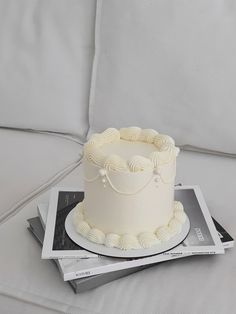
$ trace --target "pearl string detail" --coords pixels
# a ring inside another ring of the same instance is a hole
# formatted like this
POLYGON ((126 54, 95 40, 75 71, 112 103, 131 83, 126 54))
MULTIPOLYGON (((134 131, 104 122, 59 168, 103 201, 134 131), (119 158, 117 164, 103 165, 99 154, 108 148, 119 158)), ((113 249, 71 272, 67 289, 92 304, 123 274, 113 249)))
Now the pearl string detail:
POLYGON ((116 192, 123 195, 134 195, 140 192, 146 187, 148 186, 153 179, 156 184, 157 189, 160 186, 158 185, 159 179, 164 184, 168 184, 172 183, 175 177, 175 175, 172 176, 171 179, 167 180, 164 180, 162 175, 161 174, 158 169, 158 167, 157 167, 155 168, 154 168, 153 172, 150 177, 145 183, 143 186, 132 192, 126 192, 119 189, 115 187, 110 178, 106 169, 103 169, 103 168, 99 170, 98 175, 92 178, 84 177, 84 180, 89 183, 95 182, 96 180, 101 179, 104 188, 106 188, 106 183, 108 182, 111 188, 116 192))

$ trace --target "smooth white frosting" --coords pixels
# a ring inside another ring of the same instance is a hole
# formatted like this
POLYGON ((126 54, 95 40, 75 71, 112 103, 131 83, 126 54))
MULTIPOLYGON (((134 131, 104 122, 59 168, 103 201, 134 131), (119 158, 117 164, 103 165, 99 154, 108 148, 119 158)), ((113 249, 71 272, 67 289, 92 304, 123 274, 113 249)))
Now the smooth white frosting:
POLYGON ((102 149, 103 153, 108 154, 106 155, 114 154, 118 155, 126 161, 130 159, 135 155, 139 155, 148 158, 151 153, 156 151, 157 147, 153 144, 139 141, 129 141, 122 139, 118 140, 120 141, 113 142, 106 144, 103 145, 101 149, 102 149))
POLYGON ((158 174, 154 173, 152 169, 134 172, 121 172, 109 171, 106 169, 102 169, 96 166, 84 159, 83 162, 84 172, 85 210, 84 214, 87 222, 106 233, 115 233, 119 234, 130 233, 135 234, 155 229, 160 225, 165 225, 173 215, 174 187, 174 181, 175 169, 174 165, 163 166, 163 178, 158 174), (172 181, 167 180, 172 179, 172 181))

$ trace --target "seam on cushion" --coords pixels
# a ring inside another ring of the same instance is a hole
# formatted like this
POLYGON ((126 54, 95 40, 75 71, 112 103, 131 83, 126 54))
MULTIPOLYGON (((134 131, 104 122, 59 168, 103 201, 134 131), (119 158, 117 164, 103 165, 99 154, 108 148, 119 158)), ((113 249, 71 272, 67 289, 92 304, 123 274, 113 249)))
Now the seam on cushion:
POLYGON ((226 157, 231 158, 236 158, 236 154, 232 153, 227 153, 220 151, 204 148, 191 145, 178 145, 179 148, 184 151, 188 151, 200 153, 208 154, 216 156, 226 157))
POLYGON ((81 152, 79 159, 75 161, 65 168, 58 172, 52 177, 44 183, 30 193, 25 196, 24 198, 19 201, 6 212, 1 215, 0 218, 0 225, 7 221, 10 218, 15 215, 28 203, 37 196, 41 194, 41 193, 45 191, 53 185, 59 182, 67 175, 80 165, 82 161, 81 162, 82 157, 82 153, 81 152))
POLYGON ((7 297, 13 298, 17 300, 22 301, 26 303, 35 305, 47 309, 56 311, 59 313, 69 314, 68 309, 70 312, 70 308, 75 310, 81 310, 87 313, 96 314, 100 314, 99 312, 95 312, 81 307, 79 306, 73 306, 69 304, 65 303, 62 303, 56 300, 51 299, 44 297, 41 296, 31 292, 29 292, 22 290, 21 291, 7 285, 0 285, 0 294, 7 297), (34 298, 34 301, 30 300, 29 301, 25 295, 24 296, 21 294, 26 294, 34 298), (47 301, 48 304, 40 304, 38 301, 42 300, 47 301), (56 309, 55 306, 54 308, 52 303, 57 304, 56 309), (66 310, 61 310, 62 307, 66 308, 64 309, 66 310), (3 290, 7 290, 7 292, 5 291, 3 290))
MULTIPOLYGON (((102 12, 103 0, 97 0, 95 19, 95 49, 93 61, 91 80, 90 89, 88 115, 88 128, 85 134, 85 142, 94 130, 92 128, 94 120, 94 112, 95 98, 96 90, 97 76, 99 64, 100 51, 101 43, 101 28, 102 12)), ((211 149, 207 149, 187 144, 179 146, 182 150, 188 151, 192 151, 197 152, 227 157, 236 158, 236 154, 232 153, 227 153, 211 149)))
POLYGON ((69 133, 55 132, 47 130, 32 129, 28 128, 24 128, 10 127, 0 126, 0 129, 10 130, 24 132, 40 134, 44 134, 58 137, 75 142, 81 145, 85 144, 84 143, 84 139, 83 141, 82 137, 76 136, 73 134, 69 133))
POLYGON ((103 0, 97 0, 96 8, 95 21, 95 31, 94 46, 95 46, 93 62, 91 79, 90 90, 89 100, 88 117, 88 128, 85 134, 86 139, 87 139, 90 132, 91 132, 91 128, 93 121, 93 112, 95 99, 96 83, 97 79, 98 63, 100 51, 100 41, 101 21, 101 16, 103 0))

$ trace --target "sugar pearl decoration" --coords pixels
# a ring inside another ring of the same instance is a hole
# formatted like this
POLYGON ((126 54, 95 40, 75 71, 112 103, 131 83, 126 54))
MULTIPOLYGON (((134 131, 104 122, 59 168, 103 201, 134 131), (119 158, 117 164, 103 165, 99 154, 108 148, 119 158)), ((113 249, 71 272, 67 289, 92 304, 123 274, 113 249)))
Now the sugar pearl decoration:
POLYGON ((106 173, 106 169, 103 169, 103 168, 99 170, 100 177, 101 176, 105 176, 107 172, 106 173))

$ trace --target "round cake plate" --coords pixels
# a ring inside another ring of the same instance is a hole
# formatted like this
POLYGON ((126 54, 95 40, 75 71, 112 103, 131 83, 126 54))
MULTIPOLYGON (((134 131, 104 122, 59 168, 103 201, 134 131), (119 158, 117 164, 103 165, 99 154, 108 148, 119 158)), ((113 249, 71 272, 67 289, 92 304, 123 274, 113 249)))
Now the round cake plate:
POLYGON ((102 244, 97 244, 90 241, 81 235, 77 233, 73 224, 73 219, 74 209, 72 209, 66 218, 65 223, 65 228, 68 235, 76 244, 82 247, 87 250, 97 254, 111 257, 126 258, 138 258, 150 256, 162 253, 171 249, 175 247, 182 242, 187 236, 189 232, 190 228, 190 222, 188 217, 186 217, 186 220, 182 227, 181 233, 174 236, 169 240, 153 246, 151 248, 141 249, 137 249, 123 250, 116 248, 109 248, 102 244))

